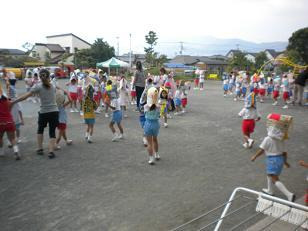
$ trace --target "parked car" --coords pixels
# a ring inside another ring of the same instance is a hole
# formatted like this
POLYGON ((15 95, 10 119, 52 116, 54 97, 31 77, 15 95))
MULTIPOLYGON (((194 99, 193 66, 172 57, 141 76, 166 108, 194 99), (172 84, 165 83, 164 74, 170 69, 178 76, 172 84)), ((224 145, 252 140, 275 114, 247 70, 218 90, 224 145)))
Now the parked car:
POLYGON ((57 79, 58 78, 68 78, 69 76, 69 71, 67 67, 64 67, 62 68, 58 66, 50 66, 46 67, 43 67, 50 71, 50 73, 54 73, 57 79))

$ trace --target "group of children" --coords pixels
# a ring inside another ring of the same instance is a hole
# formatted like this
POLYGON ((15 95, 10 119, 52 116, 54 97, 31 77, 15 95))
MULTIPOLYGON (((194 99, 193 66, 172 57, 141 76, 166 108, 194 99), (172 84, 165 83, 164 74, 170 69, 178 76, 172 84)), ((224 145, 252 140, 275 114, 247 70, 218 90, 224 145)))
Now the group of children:
POLYGON ((256 96, 259 100, 259 102, 263 103, 266 97, 272 98, 274 106, 278 105, 278 99, 281 97, 283 101, 283 109, 288 109, 288 106, 292 101, 294 85, 294 76, 291 72, 280 75, 276 75, 273 72, 267 79, 262 72, 259 74, 255 73, 254 75, 250 76, 248 72, 241 71, 239 72, 231 72, 228 76, 225 72, 222 78, 223 84, 224 98, 227 94, 232 95, 234 94, 234 101, 237 101, 241 99, 245 99, 247 93, 254 92, 256 96))

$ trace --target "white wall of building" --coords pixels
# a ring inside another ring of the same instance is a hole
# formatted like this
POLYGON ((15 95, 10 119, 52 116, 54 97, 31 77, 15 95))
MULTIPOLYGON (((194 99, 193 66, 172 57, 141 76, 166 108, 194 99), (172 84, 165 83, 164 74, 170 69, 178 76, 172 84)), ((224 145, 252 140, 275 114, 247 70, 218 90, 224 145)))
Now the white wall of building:
POLYGON ((91 47, 90 45, 84 42, 73 36, 72 39, 72 50, 69 52, 74 53, 75 48, 77 48, 79 50, 83 49, 87 49, 91 47))
POLYGON ((245 57, 245 58, 254 63, 255 63, 255 57, 254 56, 250 54, 246 54, 245 57))
POLYGON ((66 36, 48 37, 47 38, 47 43, 58 44, 62 47, 63 47, 64 51, 68 46, 70 49, 70 53, 74 53, 75 52, 75 48, 80 49, 78 50, 90 48, 90 45, 80 40, 74 36, 70 35, 64 35, 66 36))
POLYGON ((70 35, 66 35, 68 36, 50 37, 52 38, 47 37, 47 43, 54 44, 58 44, 65 50, 66 47, 70 47, 70 52, 72 52, 72 36, 70 35))
POLYGON ((38 58, 42 61, 45 61, 45 55, 48 50, 46 47, 47 46, 35 45, 32 50, 29 56, 36 58, 38 58))

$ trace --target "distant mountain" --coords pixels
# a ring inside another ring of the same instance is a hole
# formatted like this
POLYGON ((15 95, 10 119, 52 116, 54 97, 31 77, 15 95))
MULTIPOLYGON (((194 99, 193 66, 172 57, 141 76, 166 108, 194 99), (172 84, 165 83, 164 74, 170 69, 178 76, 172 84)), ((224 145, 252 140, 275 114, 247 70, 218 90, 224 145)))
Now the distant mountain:
MULTIPOLYGON (((207 37, 195 38, 187 38, 182 40, 183 50, 182 54, 189 55, 197 55, 204 56, 220 54, 221 55, 226 55, 229 50, 238 48, 243 51, 248 52, 258 52, 263 51, 266 49, 274 49, 277 51, 282 51, 286 49, 288 42, 275 42, 257 43, 243 40, 239 39, 221 39, 213 37, 205 36, 207 37)), ((163 41, 158 43, 156 50, 157 51, 162 54, 165 54, 169 57, 173 57, 180 54, 181 46, 181 42, 165 42, 163 41)))

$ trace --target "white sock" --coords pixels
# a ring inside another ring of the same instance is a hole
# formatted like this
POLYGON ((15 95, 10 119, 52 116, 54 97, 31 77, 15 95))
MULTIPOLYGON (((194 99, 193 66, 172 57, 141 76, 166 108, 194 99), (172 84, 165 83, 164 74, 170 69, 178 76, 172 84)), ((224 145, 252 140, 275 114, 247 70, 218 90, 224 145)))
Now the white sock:
POLYGON ((273 183, 271 177, 267 176, 267 182, 268 188, 267 188, 269 193, 272 194, 273 192, 273 183))
POLYGON ((278 181, 276 181, 275 185, 288 199, 289 201, 290 199, 291 198, 293 194, 289 191, 288 190, 282 182, 278 181))
POLYGON ((89 133, 87 131, 85 134, 85 137, 88 137, 89 135, 89 133))
POLYGON ((14 145, 13 148, 14 153, 18 153, 19 151, 19 149, 17 145, 14 145))

